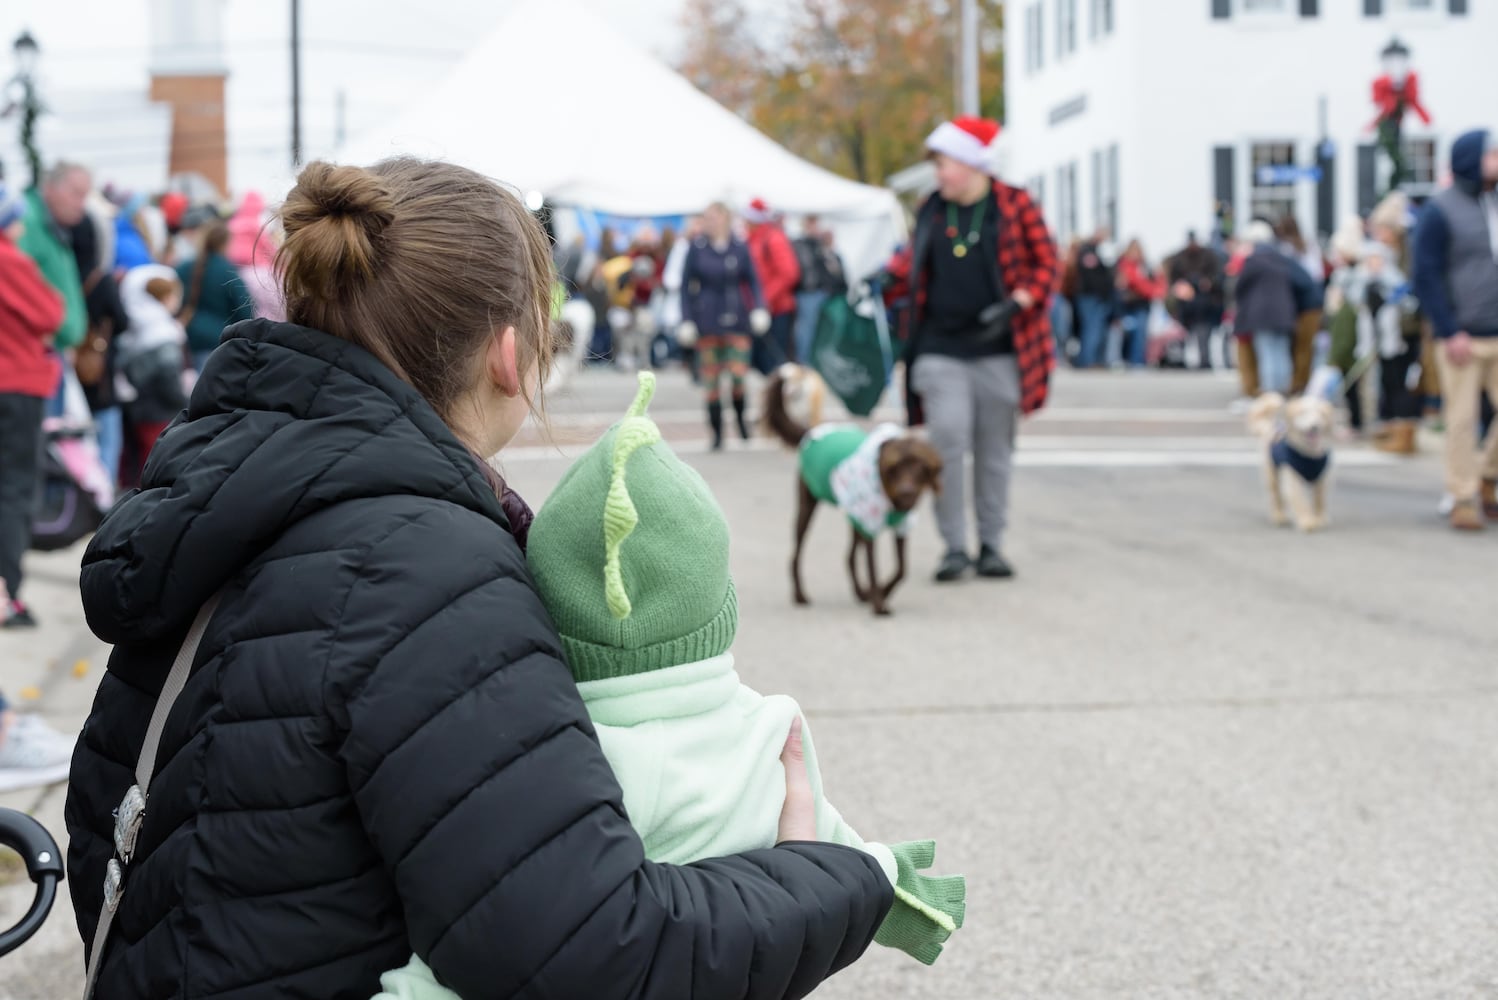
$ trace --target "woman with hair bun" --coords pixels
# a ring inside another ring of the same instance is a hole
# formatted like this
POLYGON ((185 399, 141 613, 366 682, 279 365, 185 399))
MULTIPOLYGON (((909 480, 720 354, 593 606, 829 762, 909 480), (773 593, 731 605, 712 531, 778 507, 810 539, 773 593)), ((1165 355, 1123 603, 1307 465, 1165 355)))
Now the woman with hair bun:
POLYGON ((413 951, 461 996, 656 1000, 802 997, 865 950, 894 894, 869 854, 810 841, 816 818, 798 743, 787 745, 787 800, 777 848, 680 867, 648 863, 523 559, 529 510, 489 467, 535 407, 548 368, 552 271, 546 237, 518 199, 494 182, 454 164, 395 158, 371 168, 310 164, 280 210, 285 237, 276 265, 284 280, 288 323, 256 319, 230 327, 183 413, 159 439, 138 491, 111 511, 83 559, 82 590, 90 628, 115 647, 74 758, 67 804, 69 882, 83 940, 95 941, 110 860, 124 863, 123 891, 101 943, 96 996, 110 1000, 252 996, 367 999, 413 951), (190 674, 162 728, 144 821, 116 859, 115 820, 146 741, 148 721, 191 622, 217 597, 190 674))

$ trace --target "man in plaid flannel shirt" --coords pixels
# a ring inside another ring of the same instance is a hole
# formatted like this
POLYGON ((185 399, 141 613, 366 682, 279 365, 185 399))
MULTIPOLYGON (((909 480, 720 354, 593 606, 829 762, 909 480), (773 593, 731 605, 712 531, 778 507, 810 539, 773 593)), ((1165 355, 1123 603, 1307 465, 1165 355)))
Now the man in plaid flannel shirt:
POLYGON ((937 581, 958 581, 974 566, 982 578, 1009 578, 1015 573, 1002 553, 1017 427, 1020 418, 1044 406, 1054 359, 1048 308, 1057 280, 1057 254, 1040 212, 1025 191, 992 178, 993 146, 1000 128, 991 120, 961 117, 937 127, 925 144, 936 164, 938 189, 919 209, 912 243, 888 268, 897 283, 907 283, 909 344, 905 354, 907 402, 911 426, 925 425, 944 462, 944 486, 936 501, 937 524, 947 549, 936 575, 937 581), (968 454, 972 456, 979 549, 975 560, 970 554, 965 484, 968 454))

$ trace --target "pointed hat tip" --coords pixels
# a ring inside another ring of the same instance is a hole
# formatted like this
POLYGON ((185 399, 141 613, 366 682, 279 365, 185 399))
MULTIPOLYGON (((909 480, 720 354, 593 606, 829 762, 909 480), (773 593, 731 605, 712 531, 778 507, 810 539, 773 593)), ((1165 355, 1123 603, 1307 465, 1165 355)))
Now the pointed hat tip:
POLYGON ((640 371, 638 375, 639 389, 627 413, 631 417, 644 417, 655 392, 656 382, 654 373, 649 371, 640 371))

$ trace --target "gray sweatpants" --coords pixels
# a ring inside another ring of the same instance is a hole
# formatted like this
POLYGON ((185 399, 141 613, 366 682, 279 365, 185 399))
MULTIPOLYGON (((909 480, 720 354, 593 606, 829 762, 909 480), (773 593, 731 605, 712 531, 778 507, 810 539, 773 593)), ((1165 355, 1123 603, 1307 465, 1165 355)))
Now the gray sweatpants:
POLYGON ((912 387, 922 398, 930 441, 944 459, 942 494, 934 499, 939 531, 949 551, 969 551, 966 508, 967 456, 973 455, 973 490, 980 543, 1001 551, 1007 516, 1011 474, 1021 395, 1017 361, 1013 355, 964 360, 935 355, 919 355, 912 373, 912 387))

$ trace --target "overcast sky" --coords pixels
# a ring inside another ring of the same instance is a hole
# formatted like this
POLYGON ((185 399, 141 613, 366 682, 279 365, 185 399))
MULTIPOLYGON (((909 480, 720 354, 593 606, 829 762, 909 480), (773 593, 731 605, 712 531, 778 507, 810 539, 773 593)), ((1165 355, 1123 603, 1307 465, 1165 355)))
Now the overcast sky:
MULTIPOLYGON (((439 78, 519 0, 302 0, 304 146, 310 156, 329 151, 337 133, 339 91, 346 95, 345 129, 353 136, 397 112, 406 101, 439 78)), ((0 0, 0 79, 11 75, 11 41, 27 27, 43 49, 40 70, 44 87, 73 91, 121 88, 144 92, 148 82, 148 0, 0 0)), ((232 187, 260 186, 284 171, 289 155, 289 0, 192 0, 223 5, 230 75, 228 89, 232 187)), ((600 12, 627 39, 667 58, 675 57, 681 43, 678 21, 683 0, 578 0, 600 12)), ((559 73, 565 69, 566 38, 534 40, 557 48, 559 73)), ((779 0, 751 0, 750 6, 763 11, 780 6, 779 0)), ((537 80, 536 87, 543 93, 547 81, 537 80)), ((15 128, 14 117, 0 127, 15 128)))

